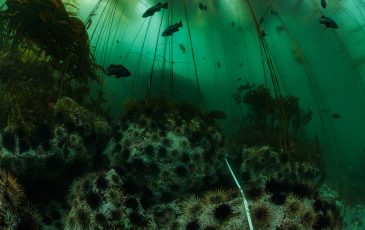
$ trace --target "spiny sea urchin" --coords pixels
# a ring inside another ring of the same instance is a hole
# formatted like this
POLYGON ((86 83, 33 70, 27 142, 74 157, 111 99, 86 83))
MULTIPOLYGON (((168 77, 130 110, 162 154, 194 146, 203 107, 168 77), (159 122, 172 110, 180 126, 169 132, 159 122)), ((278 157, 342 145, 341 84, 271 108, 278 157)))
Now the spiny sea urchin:
POLYGON ((222 202, 227 201, 227 191, 221 188, 219 188, 217 189, 208 191, 207 193, 206 191, 204 198, 207 203, 212 204, 217 204, 222 202))
POLYGON ((107 201, 115 205, 121 204, 120 203, 122 198, 122 191, 120 189, 116 188, 112 188, 108 189, 106 193, 107 199, 107 201))
POLYGON ((105 190, 108 186, 108 181, 105 177, 104 175, 99 175, 97 179, 96 180, 96 187, 101 190, 105 190))
POLYGON ((171 147, 172 145, 172 140, 168 138, 164 138, 162 141, 163 146, 167 147, 171 147))
POLYGON ((250 200, 256 201, 260 199, 265 194, 264 192, 264 188, 260 185, 262 184, 249 184, 245 189, 245 193, 244 193, 247 199, 250 200))
POLYGON ((311 229, 316 226, 317 220, 317 216, 313 209, 311 208, 306 208, 301 216, 301 220, 300 221, 303 226, 307 229, 311 229))
POLYGON ((107 224, 107 220, 106 216, 102 213, 99 213, 95 215, 94 220, 95 218, 95 223, 99 226, 105 226, 107 224))
POLYGON ((149 156, 153 156, 154 154, 154 146, 152 145, 147 145, 144 149, 144 153, 149 156))
POLYGON ((273 225, 275 224, 276 211, 274 207, 270 203, 262 202, 258 202, 260 203, 256 203, 250 207, 251 218, 255 228, 268 229, 273 225))
POLYGON ((206 206, 204 202, 202 200, 195 196, 193 196, 186 202, 184 202, 183 213, 185 217, 189 219, 191 218, 195 218, 199 216, 202 213, 206 206))
POLYGON ((212 212, 214 219, 220 222, 225 220, 230 217, 233 213, 233 210, 231 206, 227 203, 222 203, 217 206, 213 208, 212 212))
POLYGON ((90 227, 91 219, 91 215, 89 211, 85 208, 79 207, 74 211, 74 215, 77 228, 82 229, 87 229, 90 227))
POLYGON ((293 218, 300 215, 304 207, 304 205, 300 197, 294 196, 292 196, 285 202, 286 212, 289 216, 293 218))

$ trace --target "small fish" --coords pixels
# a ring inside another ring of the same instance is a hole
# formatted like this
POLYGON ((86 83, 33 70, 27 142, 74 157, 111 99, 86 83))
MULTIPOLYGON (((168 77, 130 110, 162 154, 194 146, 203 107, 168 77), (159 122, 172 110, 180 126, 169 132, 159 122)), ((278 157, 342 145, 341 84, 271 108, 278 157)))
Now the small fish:
POLYGON ((333 114, 332 118, 340 118, 340 115, 336 113, 334 114, 333 114))
POLYGON ((264 30, 261 31, 262 37, 268 36, 267 35, 269 34, 266 34, 264 30))
POLYGON ((203 12, 203 10, 207 10, 207 6, 204 6, 201 2, 199 5, 199 10, 200 8, 203 12))
POLYGON ((157 5, 153 6, 146 10, 142 17, 145 18, 150 17, 148 16, 152 16, 157 12, 161 10, 161 8, 167 9, 168 7, 168 3, 161 4, 161 3, 160 1, 157 5))
POLYGON ((205 56, 204 59, 205 61, 205 56))
POLYGON ((122 59, 122 56, 120 56, 118 57, 122 59))
POLYGON ((233 28, 235 26, 235 24, 232 20, 232 22, 231 24, 233 28))
POLYGON ((325 0, 321 0, 321 6, 324 8, 326 8, 327 5, 325 0))
POLYGON ((119 44, 119 40, 116 40, 117 44, 119 44))
POLYGON ((319 19, 319 24, 322 24, 326 25, 327 29, 328 28, 338 29, 339 28, 335 21, 330 18, 323 16, 319 19))
POLYGON ((126 77, 131 76, 131 73, 122 65, 117 65, 111 64, 107 69, 107 75, 110 76, 114 75, 118 80, 121 77, 126 77))
POLYGON ((278 34, 279 33, 285 29, 285 27, 283 26, 276 26, 276 30, 278 34))
POLYGON ((219 62, 217 62, 218 69, 219 67, 220 69, 220 65, 221 66, 219 62))
POLYGON ((272 10, 270 10, 270 14, 275 16, 279 15, 278 14, 276 11, 272 10))
POLYGON ((180 22, 170 26, 166 29, 165 30, 162 34, 163 37, 164 35, 164 37, 173 35, 173 33, 179 31, 179 27, 183 27, 181 20, 180 21, 180 22))
POLYGON ((242 78, 238 78, 237 81, 243 80, 242 79, 242 78))
POLYGON ((186 54, 186 49, 183 44, 179 44, 180 50, 180 52, 181 50, 183 54, 186 54))
POLYGON ((238 45, 238 42, 235 42, 234 45, 238 45))
POLYGON ((242 61, 239 65, 239 67, 242 67, 243 66, 243 62, 242 61))
POLYGON ((261 25, 264 21, 264 19, 265 18, 261 17, 259 22, 259 26, 261 26, 261 25))

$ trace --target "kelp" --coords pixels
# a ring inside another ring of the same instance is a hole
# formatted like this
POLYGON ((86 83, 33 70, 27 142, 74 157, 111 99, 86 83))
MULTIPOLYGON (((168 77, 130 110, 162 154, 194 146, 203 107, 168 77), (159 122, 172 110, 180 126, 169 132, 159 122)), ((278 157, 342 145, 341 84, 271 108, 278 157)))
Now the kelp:
MULTIPOLYGON (((90 95, 90 84, 94 82, 102 84, 97 71, 105 72, 102 66, 96 64, 90 49, 89 37, 85 28, 90 26, 91 20, 86 25, 76 17, 77 12, 68 12, 63 2, 59 0, 7 0, 0 10, 0 106, 1 112, 0 117, 0 129, 12 123, 17 127, 25 125, 25 130, 30 132, 36 124, 43 120, 51 121, 52 108, 59 98, 66 96, 71 98, 81 105, 85 105, 90 95)), ((78 10, 75 4, 68 4, 68 7, 78 10)), ((106 100, 98 99, 98 107, 106 100)))

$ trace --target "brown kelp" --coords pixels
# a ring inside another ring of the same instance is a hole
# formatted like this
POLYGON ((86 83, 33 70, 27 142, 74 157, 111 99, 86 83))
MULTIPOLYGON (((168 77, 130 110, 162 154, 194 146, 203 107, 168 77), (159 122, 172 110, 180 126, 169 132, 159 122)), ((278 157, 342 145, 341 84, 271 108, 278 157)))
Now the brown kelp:
MULTIPOLYGON (((12 123, 17 127, 22 126, 26 127, 26 131, 31 131, 36 123, 50 116, 50 111, 60 98, 64 96, 71 97, 79 103, 84 105, 89 95, 89 83, 94 82, 101 82, 98 75, 98 70, 105 71, 101 66, 97 65, 90 51, 89 39, 86 29, 90 26, 90 22, 84 23, 76 17, 76 13, 66 11, 65 4, 58 0, 49 1, 41 0, 12 1, 7 0, 1 9, 0 14, 0 57, 1 61, 0 68, 0 109, 2 113, 0 117, 0 123, 4 125, 12 123)), ((75 8, 74 4, 65 3, 75 8)))

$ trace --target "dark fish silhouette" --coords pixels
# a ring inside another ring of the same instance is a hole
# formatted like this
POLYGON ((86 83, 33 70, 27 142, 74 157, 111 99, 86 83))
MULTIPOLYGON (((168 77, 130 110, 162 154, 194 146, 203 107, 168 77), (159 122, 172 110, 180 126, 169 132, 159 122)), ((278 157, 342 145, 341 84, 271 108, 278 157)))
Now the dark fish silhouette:
POLYGON ((121 58, 122 60, 122 56, 118 56, 121 58))
POLYGON ((263 29, 261 32, 262 33, 262 37, 264 37, 268 35, 268 33, 267 35, 263 29))
POLYGON ((180 22, 170 26, 166 29, 165 30, 162 34, 163 37, 164 35, 164 37, 173 35, 173 33, 179 31, 179 27, 182 27, 183 26, 181 20, 180 21, 180 22))
POLYGON ((334 114, 333 114, 332 118, 340 118, 340 115, 336 113, 334 114))
POLYGON ((239 81, 243 78, 239 78, 239 79, 236 80, 239 81))
POLYGON ((239 67, 242 67, 243 66, 243 62, 242 61, 239 65, 239 67))
POLYGON ((219 119, 224 120, 226 119, 226 114, 224 112, 217 110, 213 110, 209 113, 210 117, 211 117, 215 119, 219 119))
POLYGON ((117 40, 116 41, 119 45, 119 40, 117 40))
POLYGON ((321 6, 324 8, 326 8, 327 5, 325 0, 321 0, 321 6))
POLYGON ((270 10, 270 14, 275 16, 279 15, 278 14, 276 11, 272 10, 270 10))
POLYGON ((233 28, 235 26, 235 24, 232 20, 232 22, 231 24, 233 28))
POLYGON ((219 62, 217 62, 218 69, 219 67, 220 69, 220 65, 221 66, 219 62))
POLYGON ((203 12, 203 10, 207 10, 207 6, 203 6, 202 2, 201 4, 200 2, 199 7, 203 12))
POLYGON ((114 75, 117 79, 121 77, 126 77, 131 76, 131 73, 122 65, 115 65, 111 64, 107 69, 107 75, 109 76, 114 75))
POLYGON ((339 28, 335 21, 330 18, 323 16, 319 19, 319 23, 322 24, 326 25, 327 29, 328 28, 338 29, 339 28))
POLYGON ((142 17, 145 18, 151 16, 152 16, 157 12, 161 10, 161 8, 167 9, 168 7, 168 3, 161 4, 160 1, 157 5, 150 7, 152 8, 147 9, 145 13, 144 13, 142 17))
POLYGON ((259 26, 261 26, 261 25, 264 21, 264 19, 265 18, 261 17, 259 22, 259 26))

